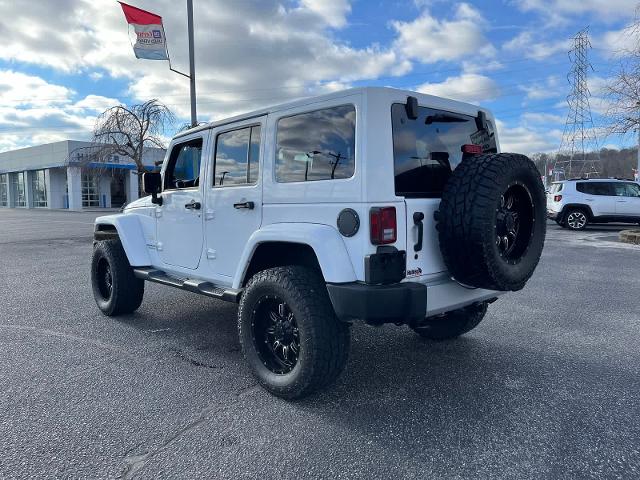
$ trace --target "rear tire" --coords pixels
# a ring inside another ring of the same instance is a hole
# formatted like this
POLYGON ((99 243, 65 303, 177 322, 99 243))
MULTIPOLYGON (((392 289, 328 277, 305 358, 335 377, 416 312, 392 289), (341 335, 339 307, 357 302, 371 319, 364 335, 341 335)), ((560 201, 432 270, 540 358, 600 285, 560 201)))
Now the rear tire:
POLYGON ((131 313, 138 309, 142 302, 144 294, 144 281, 136 277, 119 240, 104 240, 95 243, 92 257, 91 270, 92 290, 99 309, 107 316, 114 316, 131 313))
POLYGON ((243 293, 238 314, 239 337, 243 353, 254 376, 265 389, 274 395, 287 399, 301 398, 334 382, 343 370, 347 361, 350 343, 350 328, 348 324, 339 321, 335 315, 324 282, 319 274, 308 268, 297 266, 273 268, 259 272, 251 278, 243 293))
POLYGON ((575 208, 567 211, 565 215, 564 226, 571 230, 583 230, 587 226, 588 222, 588 215, 583 209, 575 208))
POLYGON ((455 338, 468 332, 475 328, 482 320, 486 314, 488 306, 486 301, 478 305, 474 305, 450 312, 436 317, 428 318, 418 326, 410 327, 423 338, 440 341, 455 338))

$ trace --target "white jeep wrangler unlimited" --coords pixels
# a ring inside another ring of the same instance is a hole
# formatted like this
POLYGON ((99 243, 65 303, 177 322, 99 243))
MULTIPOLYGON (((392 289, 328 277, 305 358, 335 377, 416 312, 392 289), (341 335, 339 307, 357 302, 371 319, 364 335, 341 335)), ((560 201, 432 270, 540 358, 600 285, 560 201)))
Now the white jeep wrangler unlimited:
POLYGON ((422 94, 386 88, 359 88, 265 109, 181 132, 172 141, 160 173, 144 173, 143 186, 150 196, 128 204, 123 213, 97 218, 91 271, 94 296, 101 311, 108 316, 131 313, 141 305, 146 280, 239 304, 238 325, 241 347, 254 376, 270 393, 296 399, 333 382, 343 369, 348 356, 351 322, 406 324, 423 337, 440 340, 456 337, 476 327, 493 301, 503 292, 522 289, 540 259, 545 235, 545 194, 538 171, 530 160, 521 155, 500 153, 492 114, 475 106, 422 94))

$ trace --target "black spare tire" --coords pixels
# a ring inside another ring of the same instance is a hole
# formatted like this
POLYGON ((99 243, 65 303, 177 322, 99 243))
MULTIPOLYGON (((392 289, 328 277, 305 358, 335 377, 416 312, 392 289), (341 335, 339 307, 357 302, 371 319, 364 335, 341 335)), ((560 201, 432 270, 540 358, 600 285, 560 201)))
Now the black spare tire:
POLYGON ((503 291, 514 291, 522 289, 535 270, 543 248, 546 230, 546 198, 539 172, 531 160, 524 155, 502 153, 467 157, 455 168, 444 189, 436 218, 440 246, 446 266, 454 279, 465 285, 480 288, 503 291))

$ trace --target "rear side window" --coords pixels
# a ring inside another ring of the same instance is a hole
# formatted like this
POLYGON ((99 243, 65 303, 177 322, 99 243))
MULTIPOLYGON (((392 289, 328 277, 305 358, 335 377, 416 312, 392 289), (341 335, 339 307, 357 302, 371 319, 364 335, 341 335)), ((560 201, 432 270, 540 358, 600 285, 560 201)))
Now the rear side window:
POLYGON ((257 183, 259 171, 260 137, 261 129, 259 125, 221 133, 217 137, 213 181, 213 186, 253 185, 257 183))
POLYGON ((495 134, 492 124, 488 123, 487 129, 478 129, 475 117, 423 107, 419 107, 419 117, 414 120, 408 118, 404 104, 393 104, 392 109, 392 116, 395 186, 396 195, 417 198, 439 198, 452 171, 463 159, 462 147, 466 144, 474 144, 481 145, 484 153, 497 153, 495 134))
POLYGON ((576 190, 582 193, 592 195, 607 196, 611 196, 615 195, 614 189, 611 183, 607 182, 576 182, 576 190))
POLYGON ((633 183, 623 183, 622 182, 614 184, 615 194, 616 196, 635 197, 640 197, 640 185, 633 183))
POLYGON ((355 135, 356 113, 354 105, 344 105, 304 113, 280 119, 277 125, 276 170, 276 181, 281 182, 297 182, 352 178, 355 168, 355 135))

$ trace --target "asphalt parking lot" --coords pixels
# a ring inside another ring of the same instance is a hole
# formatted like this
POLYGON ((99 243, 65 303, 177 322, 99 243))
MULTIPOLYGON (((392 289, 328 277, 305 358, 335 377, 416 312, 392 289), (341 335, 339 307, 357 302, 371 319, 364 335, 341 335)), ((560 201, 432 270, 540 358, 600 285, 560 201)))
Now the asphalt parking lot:
POLYGON ((92 213, 0 210, 0 478, 304 478, 639 478, 640 467, 640 248, 615 242, 617 227, 592 228, 576 234, 550 224, 542 263, 524 291, 505 296, 491 306, 483 325, 454 342, 425 342, 407 328, 354 326, 350 362, 335 388, 295 404, 275 398, 256 386, 242 360, 236 335, 236 306, 148 283, 144 303, 136 314, 116 319, 103 318, 95 306, 89 284, 92 213))

